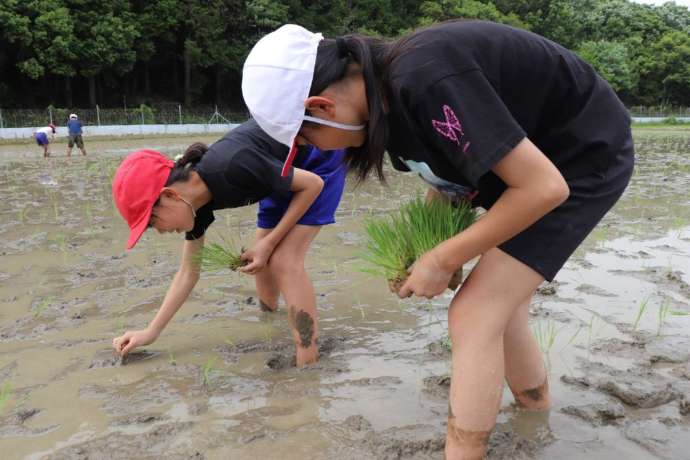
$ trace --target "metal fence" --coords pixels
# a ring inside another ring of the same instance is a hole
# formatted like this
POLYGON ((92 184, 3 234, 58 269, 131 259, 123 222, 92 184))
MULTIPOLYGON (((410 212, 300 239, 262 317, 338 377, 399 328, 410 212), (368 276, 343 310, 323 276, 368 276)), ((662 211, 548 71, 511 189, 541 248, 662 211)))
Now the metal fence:
MULTIPOLYGON (((185 107, 177 104, 166 104, 158 106, 148 106, 112 108, 74 109, 68 109, 49 107, 45 109, 0 109, 0 129, 9 128, 40 127, 52 123, 58 126, 65 126, 70 113, 76 113, 84 125, 99 126, 114 125, 181 124, 204 124, 241 123, 249 118, 249 114, 244 111, 208 106, 185 107)), ((690 115, 690 107, 658 106, 654 107, 634 106, 628 109, 633 117, 648 118, 682 118, 687 119, 690 115)))
POLYGON ((668 106, 633 106, 628 108, 631 116, 636 117, 673 118, 685 118, 690 117, 690 107, 668 106))
POLYGON ((212 124, 235 123, 243 122, 249 118, 249 113, 231 109, 212 106, 187 107, 176 105, 127 107, 117 108, 102 108, 98 107, 91 109, 67 109, 50 107, 46 109, 0 109, 0 129, 44 126, 51 123, 61 127, 66 124, 71 113, 76 113, 84 125, 98 126, 115 125, 181 124, 212 124))

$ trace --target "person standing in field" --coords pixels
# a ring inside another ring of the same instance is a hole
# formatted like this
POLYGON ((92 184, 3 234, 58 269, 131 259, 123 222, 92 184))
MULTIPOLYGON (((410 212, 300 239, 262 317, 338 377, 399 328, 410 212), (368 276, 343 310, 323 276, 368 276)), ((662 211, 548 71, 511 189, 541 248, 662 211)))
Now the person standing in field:
POLYGON ((142 150, 129 155, 118 168, 113 181, 113 198, 118 209, 131 228, 127 248, 132 249, 147 228, 154 228, 160 233, 185 232, 185 241, 181 251, 180 266, 157 314, 146 329, 126 332, 113 340, 113 348, 124 356, 135 348, 155 341, 173 316, 186 300, 199 278, 199 266, 195 256, 203 248, 205 231, 215 220, 214 211, 259 203, 255 243, 240 256, 247 264, 238 270, 255 276, 257 295, 262 311, 272 312, 277 309, 280 294, 284 298, 296 350, 296 365, 300 367, 318 360, 318 328, 315 291, 304 265, 306 253, 321 227, 335 222, 334 216, 344 188, 345 169, 342 163, 344 152, 323 152, 313 146, 290 152, 296 166, 282 167, 289 150, 266 135, 254 121, 250 120, 231 131, 209 147, 200 143, 192 144, 180 159, 173 161, 156 151, 142 150))
POLYGON ((83 156, 86 156, 86 152, 83 141, 82 132, 82 124, 77 115, 73 113, 69 115, 69 119, 67 123, 68 131, 68 140, 67 157, 70 157, 74 146, 76 144, 83 156))
POLYGON ((450 21, 419 30, 394 42, 356 35, 327 39, 295 25, 286 25, 260 39, 245 61, 242 85, 244 99, 253 117, 270 136, 286 145, 305 142, 323 149, 347 148, 346 161, 363 181, 373 169, 382 178, 385 151, 397 170, 415 172, 430 185, 442 183, 446 198, 470 200, 488 210, 474 225, 418 258, 398 295, 430 298, 443 293, 456 270, 474 257, 481 257, 450 303, 447 322, 452 343, 452 369, 445 452, 447 460, 483 458, 500 406, 505 379, 518 405, 530 410, 547 410, 551 402, 547 374, 539 347, 528 325, 529 304, 539 284, 553 279, 564 263, 624 192, 633 171, 634 153, 629 114, 608 83, 574 53, 540 35, 503 25, 480 21, 450 21))
POLYGON ((38 146, 43 148, 44 159, 50 157, 50 149, 49 147, 50 141, 54 139, 56 131, 56 126, 52 123, 45 127, 36 129, 32 135, 36 142, 38 146))

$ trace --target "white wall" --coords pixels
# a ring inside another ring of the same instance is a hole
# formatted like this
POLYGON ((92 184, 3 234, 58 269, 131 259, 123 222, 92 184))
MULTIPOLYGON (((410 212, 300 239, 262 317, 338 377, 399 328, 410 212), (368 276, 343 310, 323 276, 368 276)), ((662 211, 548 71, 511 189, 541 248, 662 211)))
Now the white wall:
MULTIPOLYGON (((224 133, 239 125, 235 124, 153 124, 149 125, 121 125, 99 126, 83 126, 83 136, 86 138, 94 136, 116 136, 139 135, 165 135, 172 134, 176 135, 193 134, 218 133, 224 133)), ((31 139, 33 131, 37 128, 5 128, 0 130, 0 139, 31 139)), ((67 137, 67 127, 57 127, 56 137, 67 137)))

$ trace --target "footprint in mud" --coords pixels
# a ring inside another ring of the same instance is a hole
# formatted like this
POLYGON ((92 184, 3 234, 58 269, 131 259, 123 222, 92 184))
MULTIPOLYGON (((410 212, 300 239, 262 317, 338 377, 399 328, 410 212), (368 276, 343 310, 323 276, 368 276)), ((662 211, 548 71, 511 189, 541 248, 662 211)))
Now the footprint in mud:
POLYGON ((97 352, 94 356, 88 368, 90 369, 99 368, 103 368, 121 366, 134 363, 140 361, 148 360, 161 354, 159 351, 137 350, 130 353, 125 357, 122 357, 116 353, 111 349, 105 349, 97 352))
POLYGON ((449 392, 451 379, 450 375, 446 375, 432 376, 424 378, 423 383, 424 387, 424 391, 433 395, 434 396, 447 399, 449 395, 449 392))
POLYGON ((579 418, 589 423, 594 426, 611 425, 615 425, 625 418, 625 408, 618 400, 605 403, 600 403, 581 405, 570 405, 562 408, 559 412, 579 418))

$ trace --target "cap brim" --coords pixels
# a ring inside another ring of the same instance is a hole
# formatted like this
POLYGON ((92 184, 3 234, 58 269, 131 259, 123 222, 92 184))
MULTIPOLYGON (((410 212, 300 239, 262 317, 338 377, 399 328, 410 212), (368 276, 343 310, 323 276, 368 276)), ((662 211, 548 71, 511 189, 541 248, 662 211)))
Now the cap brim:
POLYGON ((134 227, 130 228, 130 235, 127 242, 127 250, 132 249, 146 230, 151 216, 153 207, 151 207, 145 215, 134 227))
POLYGON ((281 177, 287 177, 297 152, 297 143, 296 138, 293 141, 287 157, 284 163, 283 167, 281 171, 281 177))

